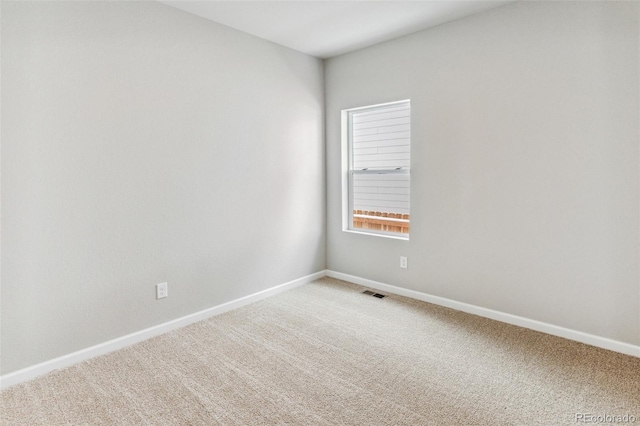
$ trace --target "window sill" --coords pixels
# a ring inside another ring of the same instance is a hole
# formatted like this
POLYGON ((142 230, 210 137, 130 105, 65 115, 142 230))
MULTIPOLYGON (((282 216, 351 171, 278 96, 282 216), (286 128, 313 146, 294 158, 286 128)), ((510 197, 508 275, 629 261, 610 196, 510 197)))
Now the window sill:
POLYGON ((387 234, 368 232, 359 231, 348 229, 343 229, 343 232, 348 232, 346 233, 365 235, 369 236, 386 238, 391 239, 409 241, 409 236, 403 236, 387 234))

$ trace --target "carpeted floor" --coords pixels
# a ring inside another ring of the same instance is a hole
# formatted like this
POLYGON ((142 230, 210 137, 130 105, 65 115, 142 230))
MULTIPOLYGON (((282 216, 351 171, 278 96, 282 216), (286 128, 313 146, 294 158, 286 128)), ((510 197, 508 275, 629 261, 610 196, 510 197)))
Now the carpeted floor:
POLYGON ((578 424, 576 415, 635 416, 640 425, 640 358, 627 356, 429 304, 393 295, 382 299, 362 294, 362 287, 326 278, 259 302, 8 389, 0 394, 1 425, 119 424, 166 425, 487 425, 578 424))

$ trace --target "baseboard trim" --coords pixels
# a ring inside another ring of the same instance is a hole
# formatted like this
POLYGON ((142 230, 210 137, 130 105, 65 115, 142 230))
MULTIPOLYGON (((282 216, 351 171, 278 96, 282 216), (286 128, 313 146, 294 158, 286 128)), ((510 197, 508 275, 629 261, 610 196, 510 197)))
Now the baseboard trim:
POLYGON ((395 286, 327 269, 327 276, 350 282, 374 289, 407 297, 446 307, 487 318, 522 327, 598 347, 640 358, 640 346, 614 340, 526 318, 474 305, 395 286))
POLYGON ((630 344, 518 316, 408 289, 352 275, 329 270, 323 270, 220 305, 216 306, 105 342, 10 373, 0 376, 0 389, 5 389, 59 369, 69 367, 80 362, 121 349, 159 335, 255 302, 308 283, 326 276, 343 280, 385 292, 391 293, 427 302, 510 324, 534 330, 640 358, 640 346, 630 344))
POLYGON ((162 334, 252 303, 305 284, 326 276, 326 271, 324 270, 270 288, 244 297, 234 300, 148 328, 65 355, 13 372, 0 376, 0 389, 5 389, 12 386, 32 379, 58 369, 65 368, 92 358, 109 353, 162 334))

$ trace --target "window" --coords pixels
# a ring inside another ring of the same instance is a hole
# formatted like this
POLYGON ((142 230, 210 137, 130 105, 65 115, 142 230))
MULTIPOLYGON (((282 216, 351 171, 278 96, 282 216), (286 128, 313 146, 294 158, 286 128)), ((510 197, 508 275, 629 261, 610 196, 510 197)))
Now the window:
POLYGON ((403 101, 346 110, 342 111, 343 129, 343 163, 345 171, 343 186, 343 204, 346 208, 343 214, 343 230, 354 231, 405 238, 409 237, 410 211, 410 101, 403 101))

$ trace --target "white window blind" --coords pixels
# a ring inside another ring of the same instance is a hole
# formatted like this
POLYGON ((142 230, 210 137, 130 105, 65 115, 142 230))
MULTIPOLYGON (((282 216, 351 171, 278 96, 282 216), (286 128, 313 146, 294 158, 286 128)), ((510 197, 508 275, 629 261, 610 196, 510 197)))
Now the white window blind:
POLYGON ((410 128, 411 114, 409 101, 348 110, 349 164, 349 229, 363 230, 374 233, 393 233, 408 234, 409 228, 410 198, 410 128))

